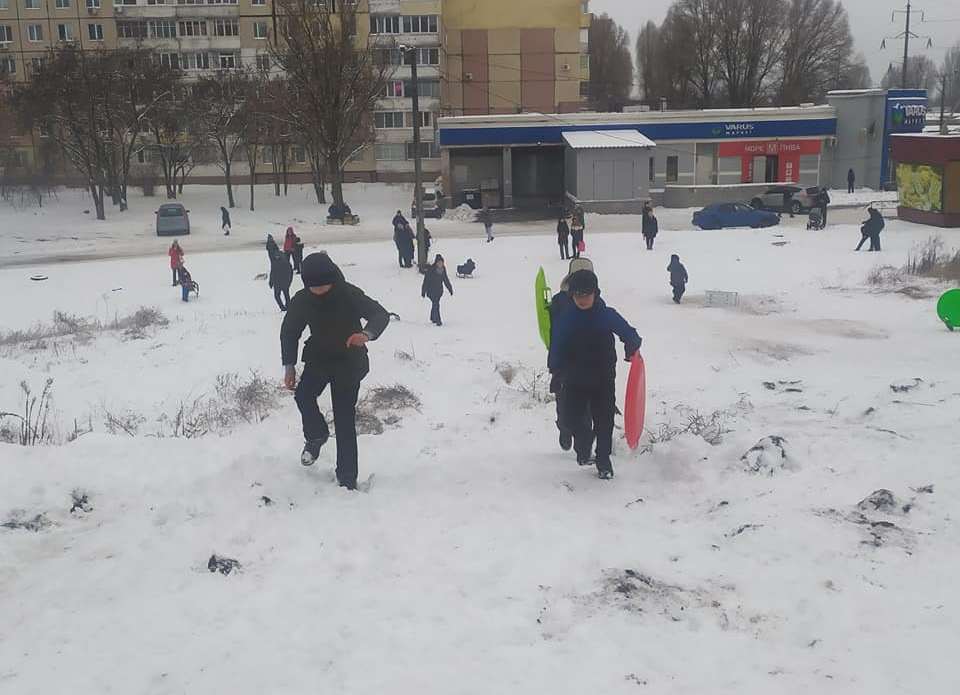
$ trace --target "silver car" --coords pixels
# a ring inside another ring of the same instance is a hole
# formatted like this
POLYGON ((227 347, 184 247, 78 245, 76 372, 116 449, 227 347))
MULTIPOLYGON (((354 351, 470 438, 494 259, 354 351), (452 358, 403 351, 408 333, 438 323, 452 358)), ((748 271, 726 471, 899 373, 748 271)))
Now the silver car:
POLYGON ((750 201, 751 206, 757 209, 779 212, 797 214, 808 211, 817 206, 817 197, 819 193, 819 188, 815 187, 802 188, 798 186, 786 185, 768 187, 763 193, 756 196, 750 201))
POLYGON ((160 206, 156 213, 156 236, 177 235, 190 234, 189 210, 186 210, 181 203, 165 203, 160 206))

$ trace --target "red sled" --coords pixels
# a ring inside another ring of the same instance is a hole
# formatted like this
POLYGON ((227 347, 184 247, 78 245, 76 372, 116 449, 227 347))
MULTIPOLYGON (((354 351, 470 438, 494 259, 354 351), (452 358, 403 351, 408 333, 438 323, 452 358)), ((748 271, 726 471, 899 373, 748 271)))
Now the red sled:
POLYGON ((580 254, 585 252, 586 248, 585 242, 581 240, 577 245, 577 250, 580 254))
POLYGON ((645 366, 642 356, 637 352, 631 359, 631 366, 627 383, 624 412, 624 427, 627 444, 631 450, 635 450, 638 446, 644 428, 646 388, 645 383, 645 366))

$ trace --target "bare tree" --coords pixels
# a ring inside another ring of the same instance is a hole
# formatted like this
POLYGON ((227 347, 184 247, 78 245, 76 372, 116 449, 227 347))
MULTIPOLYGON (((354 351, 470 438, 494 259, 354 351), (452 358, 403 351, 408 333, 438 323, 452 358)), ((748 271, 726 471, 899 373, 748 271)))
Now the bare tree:
POLYGON ((689 65, 689 77, 698 95, 696 106, 702 108, 711 107, 716 91, 716 86, 720 76, 718 64, 718 35, 716 20, 720 12, 719 0, 679 0, 673 7, 673 20, 676 26, 674 36, 678 39, 671 48, 669 59, 682 60, 689 65))
POLYGON ((850 63, 853 44, 846 11, 840 3, 833 0, 790 0, 784 29, 786 35, 780 72, 779 102, 788 105, 821 100, 827 91, 838 84, 844 69, 850 63))
POLYGON ((769 97, 770 79, 775 68, 781 64, 784 39, 783 25, 787 9, 786 0, 717 0, 715 4, 718 48, 717 52, 720 78, 725 88, 728 104, 733 107, 750 107, 766 102, 769 97))
MULTIPOLYGON (((906 83, 908 88, 926 89, 932 95, 936 88, 938 74, 937 67, 931 59, 924 55, 916 55, 908 58, 907 65, 907 79, 906 83)), ((902 67, 901 63, 895 63, 890 66, 881 83, 883 88, 899 88, 901 84, 902 67)))
POLYGON ((837 83, 834 85, 834 89, 844 90, 865 89, 870 88, 873 84, 870 71, 863 54, 858 53, 850 59, 841 68, 837 83))
POLYGON ((155 112, 148 118, 148 126, 150 137, 149 147, 159 165, 168 200, 177 197, 179 176, 184 169, 192 166, 194 153, 205 144, 206 136, 199 124, 202 123, 202 114, 197 111, 197 103, 186 84, 175 89, 172 98, 163 101, 155 112))
POLYGON ((272 130, 271 126, 275 121, 272 98, 276 93, 271 87, 271 81, 262 71, 250 74, 248 81, 248 94, 243 105, 246 111, 242 135, 243 144, 249 169, 249 203, 250 211, 255 211, 255 189, 257 166, 262 150, 269 143, 272 130))
POLYGON ((593 106, 599 110, 608 111, 620 109, 629 97, 633 83, 633 65, 629 47, 629 34, 606 13, 593 16, 589 31, 590 77, 590 99, 593 106))
POLYGON ((238 70, 224 70, 213 76, 201 78, 193 87, 193 97, 201 114, 200 119, 205 133, 214 146, 218 155, 214 162, 223 171, 229 208, 236 207, 232 184, 232 169, 234 161, 243 148, 243 135, 245 131, 248 112, 244 104, 250 93, 248 74, 238 70))
POLYGON ((938 92, 937 103, 944 102, 944 110, 953 113, 960 111, 960 41, 946 52, 940 72, 941 82, 938 92))
POLYGON ((316 2, 312 0, 278 0, 277 5, 281 18, 281 35, 271 37, 271 51, 274 62, 285 71, 287 87, 282 116, 292 131, 298 133, 308 154, 318 200, 322 199, 324 169, 330 178, 333 204, 343 205, 343 169, 348 159, 361 148, 373 141, 372 114, 394 68, 374 48, 379 45, 375 34, 364 41, 359 38, 357 28, 359 2, 316 2))

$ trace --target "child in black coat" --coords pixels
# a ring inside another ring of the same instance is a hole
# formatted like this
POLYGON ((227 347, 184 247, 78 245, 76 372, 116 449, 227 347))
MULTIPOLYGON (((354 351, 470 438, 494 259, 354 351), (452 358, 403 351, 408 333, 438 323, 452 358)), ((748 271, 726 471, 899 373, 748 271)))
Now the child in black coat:
POLYGON ((677 254, 672 254, 670 263, 667 267, 667 270, 670 274, 670 283, 673 289, 673 302, 679 304, 685 291, 685 287, 688 281, 688 276, 687 271, 677 254))

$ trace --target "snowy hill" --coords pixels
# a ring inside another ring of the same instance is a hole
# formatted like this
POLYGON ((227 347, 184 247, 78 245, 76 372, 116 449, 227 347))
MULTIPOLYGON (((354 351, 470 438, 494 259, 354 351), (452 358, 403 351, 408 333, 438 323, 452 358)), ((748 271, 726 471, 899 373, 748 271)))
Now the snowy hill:
POLYGON ((187 255, 188 268, 201 285, 200 299, 182 305, 163 256, 0 270, 1 331, 23 330, 59 311, 100 321, 85 334, 0 344, 0 410, 18 410, 21 379, 36 393, 52 377, 53 423, 63 444, 31 447, 0 443, 0 615, 0 693, 478 693, 948 693, 956 688, 950 660, 960 644, 954 586, 958 565, 958 338, 936 320, 932 300, 879 291, 864 280, 878 262, 900 264, 929 230, 892 221, 882 254, 852 253, 856 228, 661 232, 655 252, 645 252, 638 234, 588 235, 604 298, 640 330, 648 373, 647 435, 636 453, 615 433, 615 481, 602 481, 559 449, 532 308, 532 277, 541 263, 556 288, 565 270, 550 236, 457 240, 435 231, 436 249, 453 265, 473 256, 479 267, 475 279, 454 281, 455 296, 444 300, 444 327, 430 326, 417 274, 397 268, 392 243, 327 245, 349 279, 401 316, 371 348, 372 370, 361 393, 398 384, 417 396, 419 407, 369 406, 368 434, 360 438, 361 493, 347 493, 332 482, 333 442, 312 470, 299 467, 300 423, 292 397, 279 390, 279 314, 263 279, 267 261, 262 250, 187 255), (219 375, 234 374, 245 384, 254 370, 265 410, 227 418, 204 437, 172 437, 177 413, 209 413, 219 375), (671 253, 680 253, 692 277, 684 305, 671 303, 665 268, 671 253), (115 330, 111 323, 143 306, 157 307, 170 323, 115 330), (704 307, 705 290, 738 291, 739 307, 704 307), (207 569, 213 554, 239 562, 227 575, 207 569))

